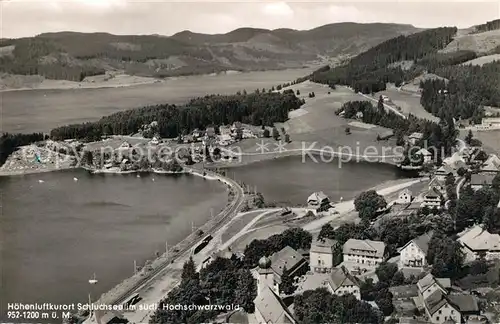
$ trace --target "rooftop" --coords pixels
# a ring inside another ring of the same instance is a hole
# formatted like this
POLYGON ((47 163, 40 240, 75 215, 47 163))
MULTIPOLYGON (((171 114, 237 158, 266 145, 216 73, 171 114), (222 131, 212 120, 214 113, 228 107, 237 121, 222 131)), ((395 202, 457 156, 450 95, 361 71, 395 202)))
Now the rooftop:
POLYGON ((402 247, 399 249, 401 250, 403 249, 412 242, 416 244, 426 255, 428 250, 430 240, 431 240, 433 233, 432 231, 429 232, 425 233, 413 239, 406 244, 402 247))
POLYGON ((311 246, 310 252, 321 253, 333 253, 333 248, 339 243, 335 240, 330 239, 326 238, 322 238, 324 239, 314 241, 311 246))
POLYGON ((382 258, 384 254, 385 250, 385 243, 380 241, 364 240, 353 239, 349 239, 343 246, 343 254, 350 254, 363 255, 382 258))
POLYGON ((295 323, 292 317, 287 308, 279 297, 275 293, 270 287, 266 287, 254 300, 255 307, 263 317, 266 323, 295 323))
POLYGON ((463 233, 459 238, 459 242, 466 246, 474 251, 500 251, 500 235, 496 234, 492 234, 485 230, 479 225, 476 225, 463 233))
POLYGON ((415 132, 409 135, 410 140, 411 139, 421 139, 423 138, 423 134, 419 132, 415 132))
POLYGON ((472 173, 470 183, 471 181, 471 185, 491 185, 495 176, 494 174, 488 173, 476 173, 478 174, 473 174, 472 173))
POLYGON ((285 267, 289 270, 293 269, 300 263, 305 261, 301 254, 289 246, 286 247, 272 255, 271 258, 272 262, 271 263, 271 267, 276 274, 281 277, 282 274, 285 267))
POLYGON ((310 202, 321 202, 325 199, 328 199, 328 196, 322 191, 318 191, 320 192, 315 192, 308 197, 307 201, 310 202))

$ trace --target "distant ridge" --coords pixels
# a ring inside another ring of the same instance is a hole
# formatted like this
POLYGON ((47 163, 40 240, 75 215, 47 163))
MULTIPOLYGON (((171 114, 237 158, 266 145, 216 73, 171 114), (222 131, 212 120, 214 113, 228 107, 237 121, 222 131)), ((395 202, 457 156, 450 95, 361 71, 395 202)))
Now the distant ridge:
POLYGON ((376 23, 369 24, 347 23, 334 23, 307 30, 298 30, 283 28, 272 30, 257 28, 241 28, 222 34, 209 34, 197 33, 185 30, 171 36, 151 35, 115 35, 102 32, 94 33, 64 32, 45 33, 32 37, 17 39, 5 39, 0 42, 0 72, 27 75, 41 75, 47 78, 80 81, 89 76, 116 70, 135 75, 160 77, 218 72, 228 70, 264 70, 302 67, 313 62, 339 56, 351 57, 387 40, 398 36, 414 33, 420 30, 411 25, 376 23))

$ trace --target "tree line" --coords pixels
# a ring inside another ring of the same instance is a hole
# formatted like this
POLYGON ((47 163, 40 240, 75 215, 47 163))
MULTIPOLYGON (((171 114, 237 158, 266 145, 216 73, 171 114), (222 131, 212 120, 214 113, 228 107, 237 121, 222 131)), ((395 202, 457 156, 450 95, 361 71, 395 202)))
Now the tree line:
POLYGON ((137 133, 142 127, 154 121, 158 122, 158 132, 161 137, 174 138, 190 132, 195 129, 204 129, 209 126, 231 124, 237 121, 254 125, 272 126, 275 122, 283 122, 287 120, 289 111, 297 109, 302 105, 302 101, 294 95, 293 90, 287 90, 282 93, 268 92, 240 93, 233 95, 210 95, 193 99, 186 104, 181 106, 166 104, 151 106, 119 112, 102 118, 98 121, 64 126, 53 129, 50 133, 51 138, 55 140, 73 139, 100 140, 101 136, 108 135, 126 135, 137 133))
POLYGON ((475 28, 475 32, 478 33, 494 30, 500 29, 500 19, 498 19, 496 20, 488 21, 488 22, 484 24, 478 25, 475 28))

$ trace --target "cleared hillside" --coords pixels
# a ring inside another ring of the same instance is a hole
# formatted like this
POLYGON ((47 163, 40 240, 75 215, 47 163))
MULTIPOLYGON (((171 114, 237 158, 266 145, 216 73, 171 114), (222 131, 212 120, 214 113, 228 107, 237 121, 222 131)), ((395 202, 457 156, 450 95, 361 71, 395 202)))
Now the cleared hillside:
POLYGON ((491 54, 493 55, 488 55, 477 58, 463 63, 462 65, 476 65, 481 66, 485 64, 490 63, 494 61, 500 61, 500 54, 491 54))
POLYGON ((493 30, 484 32, 468 34, 464 35, 457 35, 452 42, 448 44, 445 48, 440 51, 440 53, 449 53, 459 51, 471 51, 482 54, 491 52, 500 45, 500 30, 493 30))
POLYGON ((0 41, 0 72, 24 75, 41 75, 51 79, 61 79, 80 81, 89 76, 100 74, 113 70, 121 70, 134 75, 160 77, 218 72, 226 70, 262 70, 300 67, 321 57, 334 57, 340 55, 352 56, 396 36, 410 34, 420 30, 410 25, 392 24, 369 24, 341 23, 322 26, 314 29, 302 31, 287 29, 272 30, 249 28, 241 28, 225 34, 211 35, 183 31, 170 37, 154 35, 115 35, 104 33, 80 33, 70 32, 46 33, 33 37, 0 41))

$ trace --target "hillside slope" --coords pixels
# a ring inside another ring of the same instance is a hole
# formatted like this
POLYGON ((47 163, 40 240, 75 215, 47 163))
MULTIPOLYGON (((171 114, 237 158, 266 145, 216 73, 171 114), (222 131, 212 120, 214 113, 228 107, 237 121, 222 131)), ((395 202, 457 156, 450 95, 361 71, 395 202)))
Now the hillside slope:
POLYGON ((104 33, 82 33, 70 32, 46 33, 33 37, 0 41, 0 72, 25 75, 41 75, 47 78, 80 81, 87 76, 102 74, 106 71, 121 70, 134 75, 159 77, 217 72, 225 70, 256 70, 298 67, 322 57, 332 57, 340 55, 352 56, 393 37, 414 33, 419 30, 410 25, 338 23, 303 31, 284 29, 271 30, 248 28, 241 28, 225 34, 211 35, 183 31, 170 37, 151 35, 138 36, 132 35, 121 36, 104 33))

